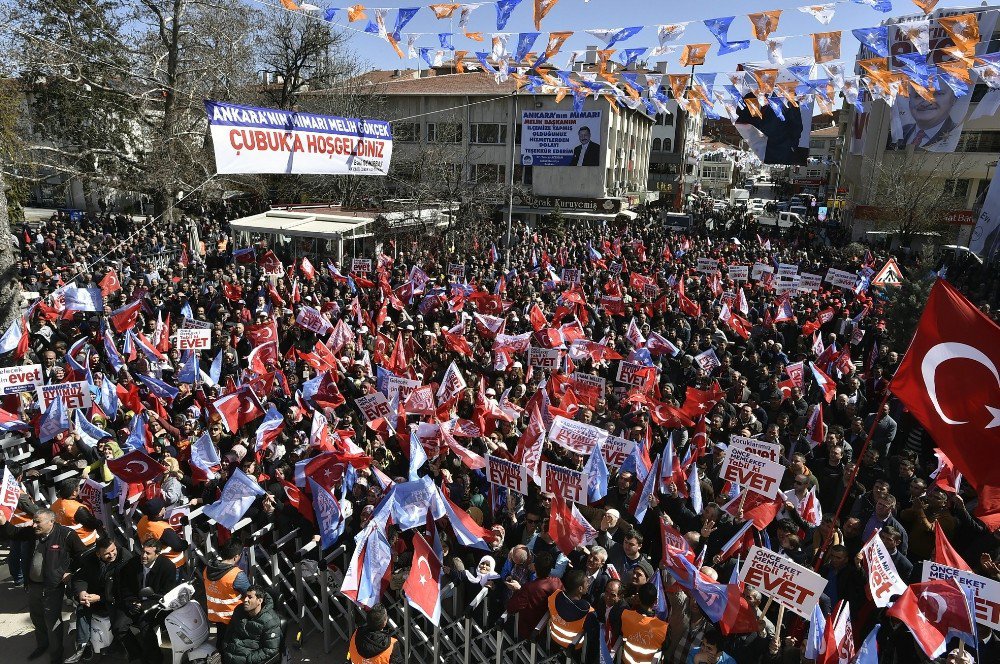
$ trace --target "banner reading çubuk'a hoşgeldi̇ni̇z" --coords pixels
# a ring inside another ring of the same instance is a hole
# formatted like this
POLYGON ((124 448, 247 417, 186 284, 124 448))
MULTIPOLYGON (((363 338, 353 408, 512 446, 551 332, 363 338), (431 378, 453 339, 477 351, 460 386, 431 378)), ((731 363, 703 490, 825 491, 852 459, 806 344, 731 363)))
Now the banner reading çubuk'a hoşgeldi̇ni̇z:
POLYGON ((219 174, 336 174, 384 175, 388 172, 392 150, 391 125, 385 121, 349 118, 237 105, 222 102, 206 101, 206 109, 211 127, 216 159, 216 169, 219 174))

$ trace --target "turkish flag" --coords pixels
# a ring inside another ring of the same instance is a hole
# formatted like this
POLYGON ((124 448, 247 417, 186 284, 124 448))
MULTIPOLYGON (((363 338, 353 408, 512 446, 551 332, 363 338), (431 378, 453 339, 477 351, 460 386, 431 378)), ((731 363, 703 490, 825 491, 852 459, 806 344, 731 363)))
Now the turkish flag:
POLYGON ((403 585, 403 590, 408 602, 426 616, 434 625, 438 625, 441 613, 440 592, 440 579, 442 563, 434 549, 419 532, 415 532, 413 539, 413 561, 407 578, 403 585))
POLYGON ((129 484, 146 484, 165 473, 167 469, 143 451, 133 450, 116 459, 108 459, 107 464, 108 468, 116 477, 129 484))
POLYGON ((134 327, 140 310, 142 306, 142 299, 139 298, 127 304, 112 312, 109 317, 113 326, 118 333, 122 333, 134 327))
POLYGON ((542 311, 536 302, 529 311, 529 320, 535 333, 549 325, 542 311))
POLYGON ((946 535, 940 525, 939 521, 935 520, 935 547, 933 557, 933 562, 966 571, 972 572, 970 567, 956 550, 951 545, 946 535))
POLYGON ((243 386, 233 392, 215 400, 212 404, 223 420, 230 433, 235 433, 243 426, 264 415, 264 411, 248 386, 243 386))
POLYGON ((932 290, 912 343, 890 383, 890 389, 928 431, 936 443, 979 494, 976 515, 992 530, 1000 529, 1000 464, 995 463, 996 451, 1000 446, 1000 328, 950 285, 939 279, 932 290))
POLYGON ((293 484, 284 480, 278 480, 282 487, 287 498, 287 503, 296 509, 304 518, 315 524, 315 516, 311 502, 305 497, 300 489, 293 484))
POLYGON ((561 493, 561 489, 557 487, 551 502, 549 533, 560 551, 565 555, 569 555, 576 547, 585 542, 588 534, 588 527, 578 520, 572 508, 566 502, 561 493))
POLYGON ((475 355, 466 338, 462 335, 458 334, 453 334, 442 328, 441 333, 444 340, 444 344, 448 349, 471 358, 475 355))
POLYGON ((304 276, 311 281, 315 279, 316 272, 314 267, 307 257, 303 257, 301 263, 301 271, 304 276))
POLYGON ((436 411, 433 388, 430 386, 420 386, 412 391, 403 404, 403 409, 406 414, 412 414, 429 416, 433 416, 436 411))
POLYGON ((102 293, 105 297, 121 289, 121 286, 119 278, 115 270, 111 268, 98 284, 101 289, 102 293))
POLYGON ((232 282, 222 282, 222 292, 225 298, 233 302, 241 300, 242 295, 242 289, 239 285, 232 282))
POLYGON ((278 340, 276 321, 272 319, 267 322, 248 326, 245 328, 246 336, 250 339, 252 346, 256 347, 265 343, 278 340))
POLYGON ((280 360, 277 342, 273 341, 269 341, 254 348, 247 357, 248 365, 251 370, 258 374, 262 375, 272 371, 279 366, 280 360))
POLYGON ((887 615, 899 619, 908 627, 917 643, 929 658, 934 659, 945 652, 949 629, 961 634, 974 634, 973 620, 964 593, 954 578, 946 580, 932 580, 927 582, 911 584, 887 612, 887 615))

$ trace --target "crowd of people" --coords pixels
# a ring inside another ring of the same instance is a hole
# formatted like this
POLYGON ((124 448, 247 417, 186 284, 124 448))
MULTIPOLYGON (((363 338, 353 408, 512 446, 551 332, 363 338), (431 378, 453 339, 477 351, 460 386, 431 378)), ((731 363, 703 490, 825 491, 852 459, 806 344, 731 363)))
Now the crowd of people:
MULTIPOLYGON (((104 617, 132 661, 161 662, 154 632, 162 618, 147 607, 181 581, 194 578, 226 663, 266 664, 278 651, 278 614, 284 600, 248 576, 246 547, 272 545, 246 537, 270 522, 274 539, 295 529, 325 548, 347 545, 341 590, 364 606, 368 616, 347 647, 351 660, 402 662, 402 645, 386 633, 386 603, 404 594, 404 581, 429 541, 440 558, 442 582, 471 597, 486 588, 490 625, 505 615, 523 639, 548 615, 552 647, 578 647, 595 663, 604 644, 628 662, 646 662, 659 651, 670 664, 759 664, 811 660, 808 621, 785 614, 754 587, 741 587, 740 608, 753 619, 735 628, 706 607, 678 578, 677 555, 700 567, 700 578, 726 584, 753 543, 817 571, 828 581, 819 606, 826 616, 849 602, 855 646, 878 624, 879 662, 927 662, 905 625, 872 604, 860 549, 873 537, 880 537, 904 581, 920 581, 922 561, 935 559, 939 530, 976 574, 1000 581, 1000 540, 970 513, 976 496, 940 472, 934 446, 886 390, 905 348, 890 345, 885 314, 892 288, 783 289, 777 268, 794 265, 796 274, 878 270, 887 258, 800 228, 785 236, 763 230, 748 216, 683 235, 664 230, 653 212, 599 227, 568 225, 546 236, 516 223, 509 245, 483 236, 457 251, 439 238, 386 239, 370 258, 370 272, 351 260, 289 256, 285 246, 234 246, 227 223, 238 209, 195 209, 176 221, 147 224, 105 214, 20 229, 21 286, 38 299, 7 334, 6 366, 40 364, 43 384, 85 382, 93 404, 67 415, 57 397, 43 410, 34 390, 3 397, 2 427, 63 473, 53 505, 43 505, 24 491, 0 538, 10 540, 10 576, 28 592, 37 646, 32 655, 57 663, 88 660, 94 616, 104 617), (779 445, 785 472, 772 512, 719 473, 733 435, 779 445), (595 427, 630 444, 628 457, 609 465, 602 485, 595 455, 554 443, 545 434, 559 417, 595 427), (543 463, 598 477, 572 508, 585 535, 566 547, 564 488, 547 482, 543 463), (487 481, 486 457, 509 460, 529 470, 524 493, 487 481), (76 650, 66 658, 57 627, 66 594, 76 606, 76 650), (157 461, 157 476, 139 481, 115 460, 138 453, 157 461), (135 523, 135 542, 124 542, 100 515, 120 509, 135 523), (180 351, 178 330, 211 329, 208 348, 180 351), (379 541, 389 554, 373 585, 360 570, 379 541), (185 531, 215 553, 206 566, 192 552, 185 531), (728 269, 757 264, 766 270, 734 282, 728 269), (187 507, 191 529, 175 528, 168 516, 187 507), (83 483, 100 485, 102 507, 80 493, 83 483), (88 289, 101 289, 102 309, 88 312, 88 289), (749 519, 754 541, 731 545, 749 519), (623 382, 621 364, 635 369, 623 382)), ((948 656, 955 662, 1000 660, 996 634, 980 626, 978 645, 948 656)), ((961 285, 989 314, 1000 290, 995 278, 969 278, 961 285)), ((925 279, 937 266, 903 262, 907 279, 925 279)), ((28 482, 34 472, 7 460, 12 477, 28 482)))

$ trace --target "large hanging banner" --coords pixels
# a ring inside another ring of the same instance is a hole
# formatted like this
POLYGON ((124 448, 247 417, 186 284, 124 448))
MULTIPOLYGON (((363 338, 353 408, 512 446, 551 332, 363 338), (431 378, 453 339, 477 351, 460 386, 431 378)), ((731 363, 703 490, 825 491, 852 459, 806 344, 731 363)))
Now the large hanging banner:
POLYGON ((523 111, 522 119, 521 163, 526 166, 601 166, 601 142, 602 111, 587 111, 579 112, 542 110, 544 111, 523 111))
POLYGON ((365 120, 236 105, 222 102, 205 101, 206 109, 210 124, 216 159, 216 169, 219 174, 331 174, 384 175, 388 172, 392 150, 392 136, 390 123, 378 120, 365 120))
MULTIPOLYGON (((898 98, 892 108, 891 145, 897 149, 913 146, 926 151, 950 153, 956 151, 972 99, 971 86, 941 76, 937 79, 929 81, 925 95, 920 95, 912 86, 908 97, 898 98), (966 88, 963 94, 957 94, 956 89, 966 88)), ((956 48, 955 40, 941 27, 940 19, 968 14, 976 15, 979 21, 978 34, 986 36, 975 49, 977 56, 987 52, 997 22, 997 12, 974 8, 948 8, 935 11, 928 16, 929 24, 926 28, 922 25, 925 19, 902 18, 889 28, 889 45, 893 58, 893 71, 902 71, 917 78, 924 73, 923 68, 932 67, 944 61, 953 63, 955 59, 947 50, 956 48)))

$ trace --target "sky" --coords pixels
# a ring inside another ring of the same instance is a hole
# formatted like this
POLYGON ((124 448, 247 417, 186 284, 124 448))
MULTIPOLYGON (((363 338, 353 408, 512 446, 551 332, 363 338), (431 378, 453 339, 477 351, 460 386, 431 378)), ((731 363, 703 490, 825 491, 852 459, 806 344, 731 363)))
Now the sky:
MULTIPOLYGON (((716 0, 709 2, 676 0, 559 0, 542 22, 539 37, 532 50, 538 52, 545 47, 548 31, 576 31, 553 59, 558 68, 566 67, 570 51, 584 49, 589 45, 604 46, 598 39, 582 31, 643 25, 648 26, 636 36, 617 45, 615 49, 658 46, 656 25, 691 21, 683 35, 675 44, 713 43, 705 64, 698 72, 732 72, 740 62, 766 61, 767 53, 764 43, 753 39, 752 27, 745 15, 749 12, 783 9, 778 27, 772 36, 789 36, 784 45, 784 57, 812 55, 811 33, 842 29, 842 60, 850 69, 858 50, 858 41, 850 32, 853 28, 877 26, 888 17, 910 15, 920 11, 911 0, 891 0, 893 10, 884 14, 869 6, 846 1, 836 2, 834 18, 826 26, 797 8, 805 4, 802 0, 716 0), (729 33, 729 41, 751 39, 748 49, 719 57, 717 42, 702 20, 736 15, 729 33)), ((486 42, 478 43, 462 36, 456 11, 454 20, 437 20, 426 5, 439 0, 412 2, 405 0, 375 1, 366 6, 392 7, 386 18, 386 26, 392 31, 398 7, 423 6, 402 33, 426 33, 418 39, 416 46, 439 48, 437 33, 454 32, 453 43, 459 50, 478 51, 489 50, 490 34, 496 31, 496 6, 486 2, 472 13, 469 30, 483 32, 486 42)), ((347 22, 346 12, 338 11, 334 24, 351 29, 350 48, 372 67, 380 69, 417 68, 419 59, 400 60, 387 42, 374 35, 362 33, 367 21, 347 22)), ((533 21, 533 0, 524 0, 514 9, 503 32, 512 34, 507 48, 514 50, 519 32, 535 32, 533 21)), ((670 73, 682 73, 678 50, 672 54, 649 60, 650 67, 658 60, 667 60, 670 73)), ((976 7, 979 3, 943 0, 936 7, 976 7)), ((321 6, 349 6, 351 2, 345 2, 321 6)))

